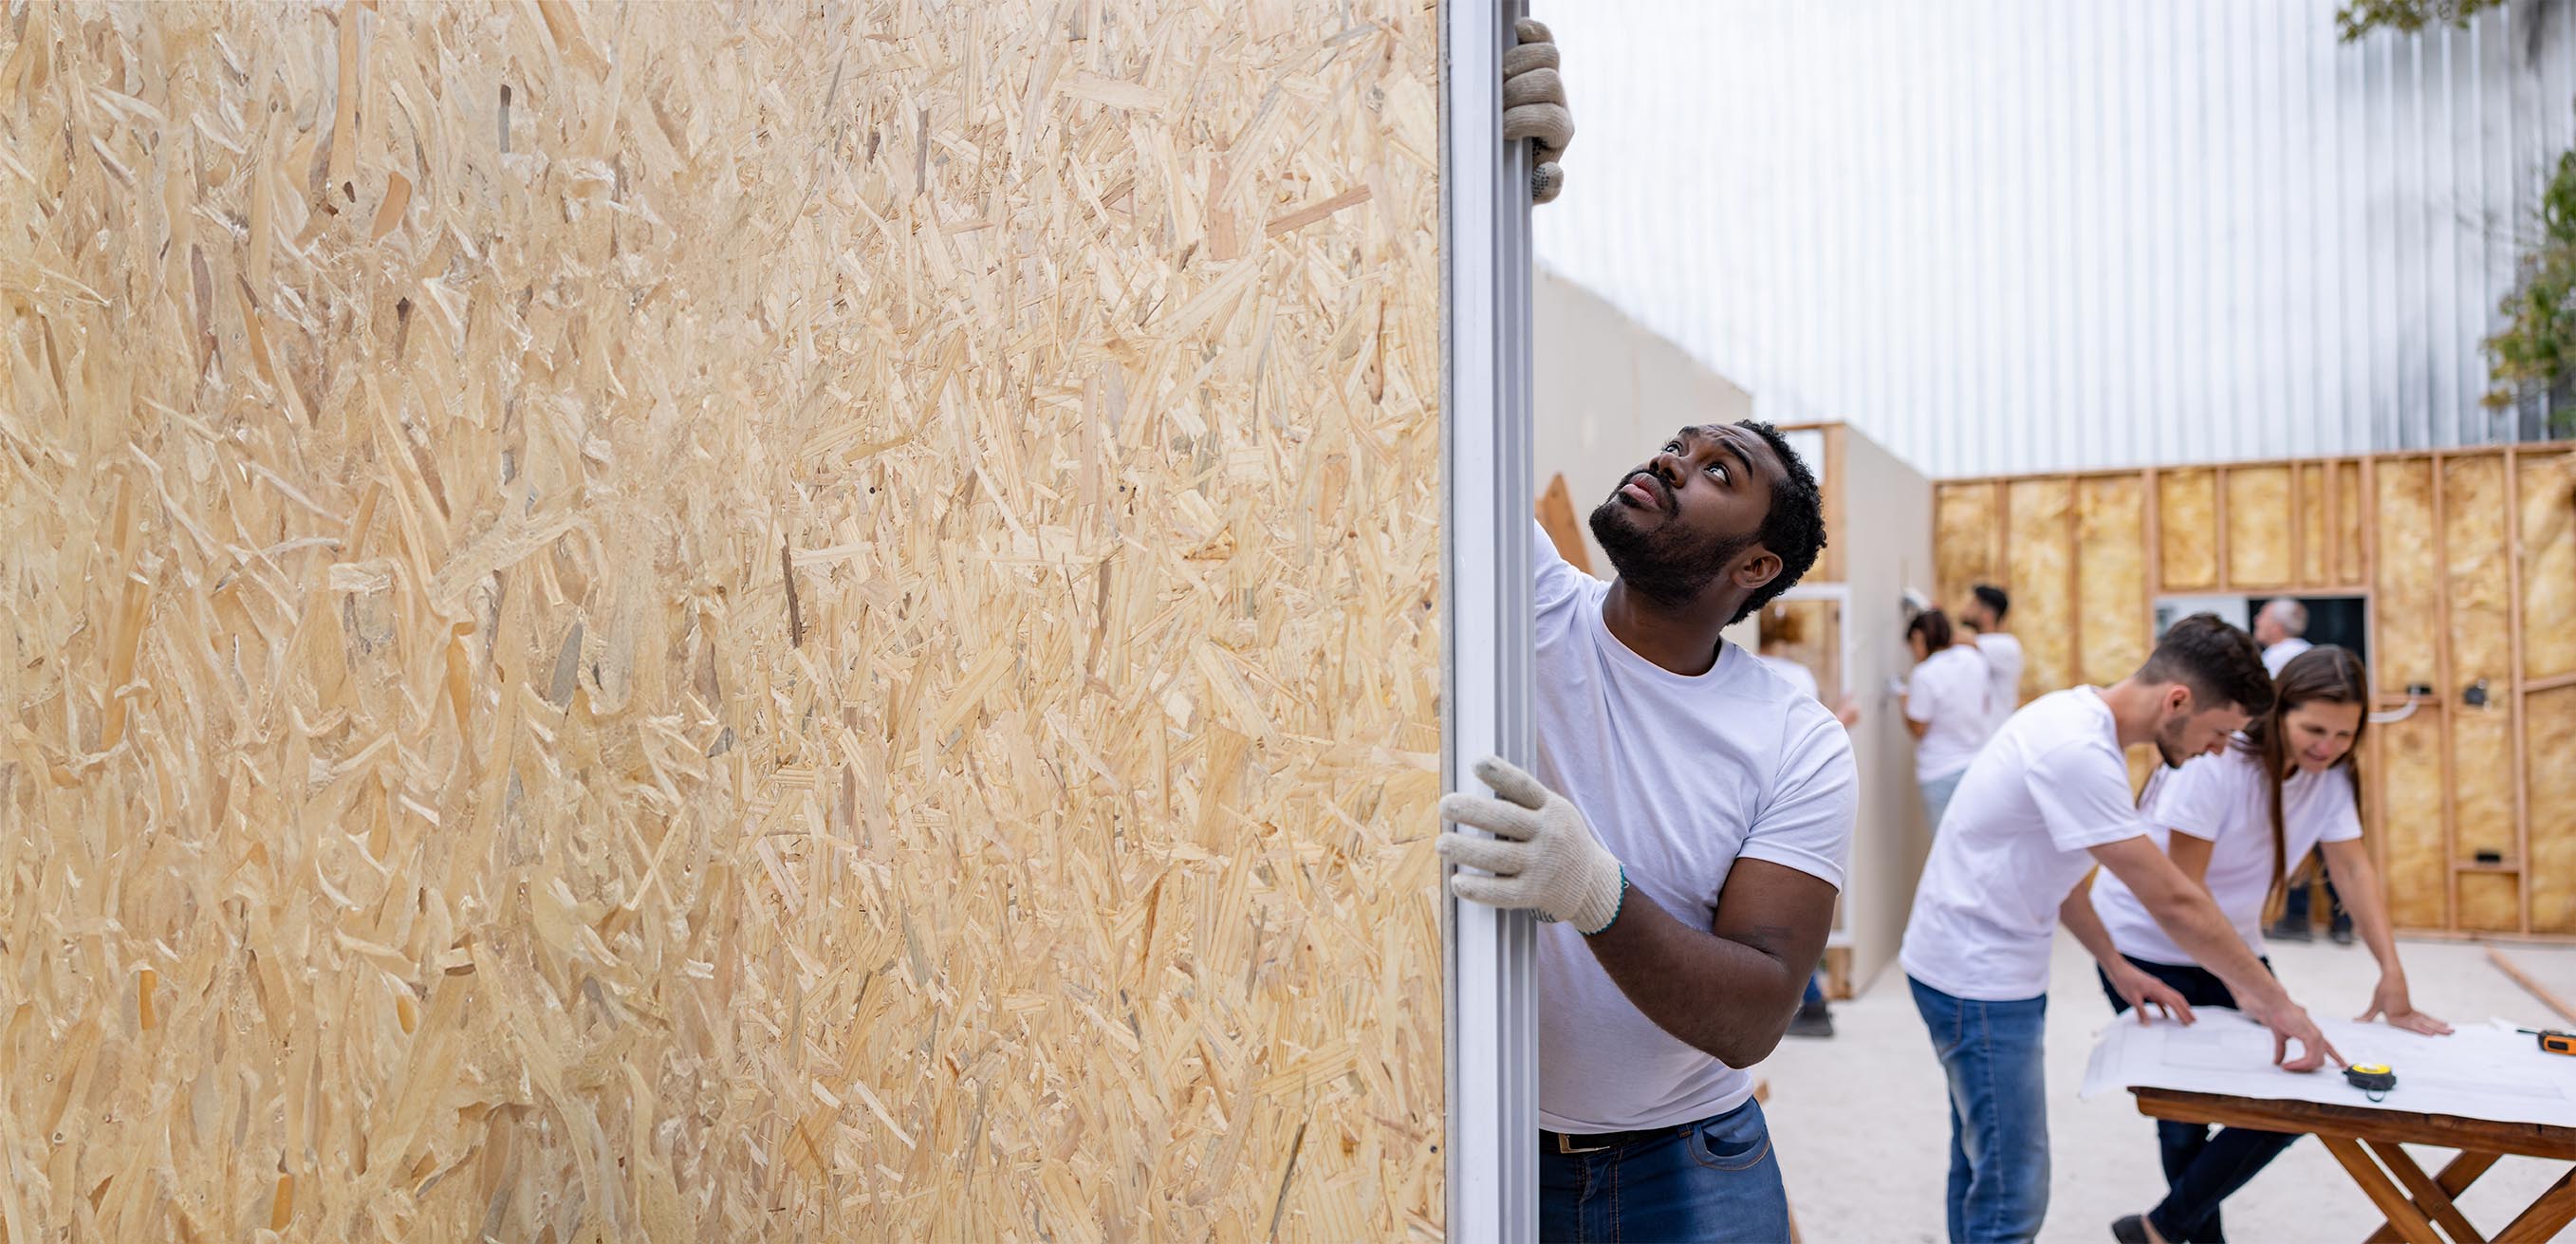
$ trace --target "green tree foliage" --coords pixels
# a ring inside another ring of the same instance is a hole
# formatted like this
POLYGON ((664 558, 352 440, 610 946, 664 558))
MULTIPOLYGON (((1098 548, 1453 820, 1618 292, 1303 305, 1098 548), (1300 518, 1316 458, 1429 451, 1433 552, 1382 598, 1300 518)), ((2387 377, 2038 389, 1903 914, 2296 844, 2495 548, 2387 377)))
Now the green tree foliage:
MULTIPOLYGON (((2520 261, 2521 282, 2499 307, 2508 320, 2504 329, 2484 341, 2497 385, 2485 396, 2485 405, 2499 409, 2511 406, 2520 393, 2562 391, 2576 381, 2576 150, 2563 154, 2541 202, 2542 238, 2520 261)), ((2576 427, 2576 402, 2559 408, 2555 422, 2563 428, 2576 427)))
POLYGON ((2336 12, 2335 19, 2341 41, 2355 42, 2374 29, 2386 28, 2405 33, 2418 32, 2429 23, 2446 22, 2458 28, 2466 28, 2474 14, 2483 9, 2501 7, 2506 0, 2350 0, 2336 12))

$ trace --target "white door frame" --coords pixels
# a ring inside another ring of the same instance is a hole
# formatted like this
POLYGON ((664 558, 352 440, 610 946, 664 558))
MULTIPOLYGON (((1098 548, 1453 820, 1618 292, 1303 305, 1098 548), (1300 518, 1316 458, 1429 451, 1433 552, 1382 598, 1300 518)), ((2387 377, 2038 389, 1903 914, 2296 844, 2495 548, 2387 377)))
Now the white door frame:
MULTIPOLYGON (((1487 793, 1468 771, 1475 759, 1494 754, 1525 767, 1534 761, 1531 564, 1532 510, 1530 159, 1525 143, 1507 152, 1500 137, 1501 56, 1515 41, 1514 20, 1526 12, 1526 0, 1448 0, 1441 8, 1443 300, 1446 322, 1443 402, 1445 643, 1443 789, 1487 793)), ((1526 912, 1501 912, 1449 896, 1443 868, 1447 1231, 1452 1240, 1525 1244, 1535 1238, 1537 1199, 1535 922, 1526 912)))

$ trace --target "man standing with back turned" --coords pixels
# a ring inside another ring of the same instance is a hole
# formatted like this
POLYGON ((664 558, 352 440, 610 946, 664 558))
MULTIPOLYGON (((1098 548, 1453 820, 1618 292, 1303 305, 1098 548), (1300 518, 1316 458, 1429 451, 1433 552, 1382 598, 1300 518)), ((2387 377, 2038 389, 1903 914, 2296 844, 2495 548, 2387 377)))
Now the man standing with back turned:
POLYGON ((1975 584, 1959 615, 1969 641, 1987 665, 1990 689, 1989 705, 1997 728, 2017 710, 2020 704, 2019 684, 2025 664, 2024 651, 2017 638, 2004 629, 2011 602, 2005 590, 1988 582, 1975 584))
MULTIPOLYGON (((1779 1043, 1827 937, 1849 847, 1857 784, 1847 736, 1831 711, 1719 633, 1795 583, 1825 542, 1820 495, 1810 470, 1769 424, 1687 425, 1617 483, 1589 521, 1618 578, 1606 583, 1572 568, 1532 524, 1537 763, 1529 773, 1489 757, 1475 771, 1499 798, 1452 795, 1441 802, 1443 818, 1496 836, 1449 831, 1438 838, 1459 898, 1542 915, 1538 945, 1540 1237, 1545 1240, 1786 1240, 1790 1226, 1778 1162, 1746 1072, 1779 1043)), ((1545 28, 1523 22, 1515 58, 1546 41, 1545 28)))
POLYGON ((2262 659, 2268 673, 2277 678, 2280 671, 2290 660, 2313 646, 2304 636, 2308 626, 2307 612, 2302 602, 2290 597, 2276 597, 2267 601, 2254 620, 2253 637, 2262 648, 2262 659))
MULTIPOLYGON (((1963 775, 1924 869, 1899 957, 1947 1078, 1952 1127, 1946 1225, 1951 1241, 1987 1244, 2035 1239, 2048 1206, 2050 1169, 2042 1037, 2054 926, 2061 921, 2098 959, 2119 960, 2080 885, 2097 863, 2127 884, 2176 943, 2227 983, 2244 1010, 2275 1033, 2275 1060, 2293 1071, 2312 1071, 2335 1052, 2240 937, 2211 896, 2170 862, 2135 809, 2123 749, 2152 742, 2168 767, 2219 747, 2273 701, 2272 684, 2248 635, 2209 614, 2176 622, 2138 672, 2108 688, 2078 687, 2042 696, 2013 715, 1963 775)), ((2188 1019, 2180 994, 2134 968, 2111 982, 2145 1020, 2149 1005, 2188 1019)))

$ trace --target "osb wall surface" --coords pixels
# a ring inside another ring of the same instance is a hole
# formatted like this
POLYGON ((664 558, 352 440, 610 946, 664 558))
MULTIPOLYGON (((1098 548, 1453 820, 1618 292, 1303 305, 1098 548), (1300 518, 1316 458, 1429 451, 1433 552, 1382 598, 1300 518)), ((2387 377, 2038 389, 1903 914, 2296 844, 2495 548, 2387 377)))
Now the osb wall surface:
POLYGON ((0 679, 0 1209, 10 1239, 912 1239, 1384 1238, 1437 1228, 1441 1067, 1432 824, 1439 689, 1435 11, 1402 1, 927 5, 13 6, 0 63, 0 587, 9 661, 0 679))
POLYGON ((2284 588, 2318 594, 2370 593, 2373 679, 2382 709, 2398 706, 2411 682, 2438 688, 2411 719, 2375 728, 2367 813, 2400 925, 2473 931, 2576 933, 2576 803, 2568 791, 2576 648, 2576 453, 2530 445, 2515 451, 2428 455, 1941 483, 1935 494, 1936 555, 1946 596, 1968 573, 1995 579, 2041 610, 2016 609, 2016 627, 2034 654, 2052 649, 2033 632, 2045 624, 2057 646, 2073 645, 2072 674, 2045 682, 2025 679, 2024 697, 2076 680, 2113 681, 2146 655, 2146 613, 2154 594, 2213 590, 2265 594, 2284 588), (2071 563, 2057 499, 2070 481, 2074 491, 2071 563), (2487 705, 2468 706, 2461 691, 2483 678, 2487 705), (2056 605, 2070 578, 2076 592, 2071 620, 2056 605))

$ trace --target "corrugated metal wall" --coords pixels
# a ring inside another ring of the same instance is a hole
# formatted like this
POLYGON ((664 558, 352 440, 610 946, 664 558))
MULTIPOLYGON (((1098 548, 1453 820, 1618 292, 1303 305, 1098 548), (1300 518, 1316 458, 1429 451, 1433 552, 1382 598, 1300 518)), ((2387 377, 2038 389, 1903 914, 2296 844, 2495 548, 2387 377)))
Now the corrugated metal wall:
POLYGON ((2337 42, 2331 0, 2012 0, 1936 5, 1883 0, 1782 4, 1761 0, 1538 0, 1563 47, 1578 126, 1566 196, 1537 215, 1539 260, 1597 290, 1755 394, 1757 412, 1776 420, 1843 418, 1937 476, 2444 447, 2542 435, 2543 410, 2490 413, 2481 338, 2493 330, 2551 163, 2576 140, 2576 0, 2518 0, 2462 29, 2337 42))

